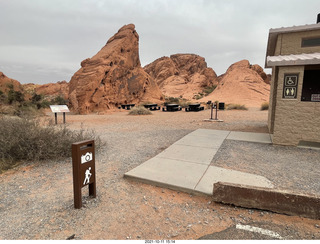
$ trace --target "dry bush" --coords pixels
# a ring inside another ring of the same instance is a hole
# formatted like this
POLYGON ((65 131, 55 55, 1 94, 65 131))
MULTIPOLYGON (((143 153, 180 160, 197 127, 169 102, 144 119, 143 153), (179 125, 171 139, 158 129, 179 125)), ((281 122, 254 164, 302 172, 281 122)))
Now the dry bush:
POLYGON ((269 103, 267 102, 265 102, 261 104, 261 110, 268 110, 269 108, 269 103))
POLYGON ((150 115, 152 114, 151 111, 147 109, 143 106, 137 106, 135 107, 134 107, 130 110, 129 115, 150 115))
POLYGON ((101 141, 94 131, 87 131, 83 130, 77 131, 73 131, 64 126, 56 126, 48 124, 47 126, 41 126, 38 120, 15 117, 0 117, 0 171, 10 168, 17 164, 17 162, 24 161, 33 161, 42 160, 59 159, 71 156, 71 145, 76 142, 86 140, 93 139, 98 149, 101 145, 101 141))
POLYGON ((248 109, 245 105, 237 104, 229 104, 225 107, 227 107, 227 110, 248 110, 248 109))

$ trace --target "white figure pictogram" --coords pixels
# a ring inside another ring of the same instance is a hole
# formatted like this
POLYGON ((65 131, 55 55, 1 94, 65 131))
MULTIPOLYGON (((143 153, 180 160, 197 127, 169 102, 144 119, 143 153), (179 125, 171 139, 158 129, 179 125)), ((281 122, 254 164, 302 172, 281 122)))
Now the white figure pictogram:
POLYGON ((91 167, 89 167, 85 172, 85 179, 83 183, 84 185, 89 183, 90 179, 90 178, 92 175, 91 171, 90 173, 91 167))

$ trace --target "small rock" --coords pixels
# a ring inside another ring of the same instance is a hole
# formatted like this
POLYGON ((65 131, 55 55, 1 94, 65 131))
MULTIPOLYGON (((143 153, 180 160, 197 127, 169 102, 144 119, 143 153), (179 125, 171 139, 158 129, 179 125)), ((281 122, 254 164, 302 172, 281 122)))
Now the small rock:
POLYGON ((315 225, 316 228, 320 228, 320 225, 316 224, 315 225))
POLYGON ((171 237, 176 237, 180 234, 177 232, 176 232, 172 234, 171 237))
POLYGON ((70 236, 65 240, 71 240, 75 238, 75 234, 74 234, 70 236))

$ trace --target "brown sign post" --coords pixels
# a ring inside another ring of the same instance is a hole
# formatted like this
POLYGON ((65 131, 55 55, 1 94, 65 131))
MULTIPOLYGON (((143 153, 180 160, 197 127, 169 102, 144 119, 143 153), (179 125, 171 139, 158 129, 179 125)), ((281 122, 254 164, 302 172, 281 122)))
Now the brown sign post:
POLYGON ((74 207, 78 209, 82 207, 82 196, 81 191, 82 187, 89 185, 89 196, 96 197, 96 188, 95 165, 95 151, 94 140, 89 140, 87 141, 78 142, 72 144, 72 153, 73 175, 74 202, 74 207))

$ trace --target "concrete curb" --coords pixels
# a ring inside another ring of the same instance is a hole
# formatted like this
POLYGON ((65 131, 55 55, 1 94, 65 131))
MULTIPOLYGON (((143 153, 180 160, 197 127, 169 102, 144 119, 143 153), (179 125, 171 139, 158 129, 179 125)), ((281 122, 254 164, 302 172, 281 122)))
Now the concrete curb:
POLYGON ((291 192, 278 190, 267 188, 255 187, 222 182, 214 183, 213 194, 213 200, 216 202, 221 202, 227 204, 233 204, 233 205, 247 208, 251 208, 267 210, 278 213, 315 219, 320 219, 320 196, 313 195, 297 194, 291 192))

